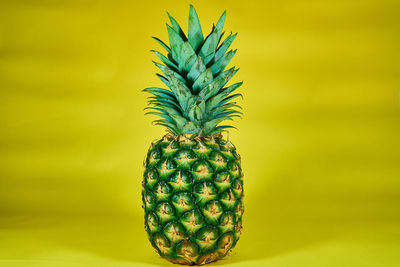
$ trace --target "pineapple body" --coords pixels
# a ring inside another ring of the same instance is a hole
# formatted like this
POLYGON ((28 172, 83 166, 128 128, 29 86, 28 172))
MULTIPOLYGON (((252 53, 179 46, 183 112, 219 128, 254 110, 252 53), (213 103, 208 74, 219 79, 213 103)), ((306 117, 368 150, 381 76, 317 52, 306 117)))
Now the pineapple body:
POLYGON ((193 138, 189 135, 181 135, 177 136, 168 134, 150 146, 144 163, 145 167, 143 182, 142 196, 145 213, 145 228, 152 245, 160 256, 174 263, 193 265, 194 264, 205 264, 223 258, 235 246, 241 233, 243 208, 243 176, 240 163, 240 157, 231 143, 223 139, 221 135, 209 137, 193 138))

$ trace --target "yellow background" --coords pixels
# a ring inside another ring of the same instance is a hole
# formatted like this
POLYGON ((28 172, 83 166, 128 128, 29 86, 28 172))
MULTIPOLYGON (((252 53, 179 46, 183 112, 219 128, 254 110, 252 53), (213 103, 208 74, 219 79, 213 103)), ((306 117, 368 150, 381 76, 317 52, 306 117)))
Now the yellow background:
MULTIPOLYGON (((234 81, 244 80, 243 95, 244 118, 233 124, 240 129, 231 131, 230 138, 241 153, 245 175, 245 206, 244 233, 231 257, 217 263, 237 266, 400 266, 400 112, 399 107, 400 71, 400 1, 380 0, 216 1, 192 1, 198 11, 204 32, 208 33, 223 11, 227 10, 226 31, 240 32, 232 47, 239 49, 233 64, 241 68, 234 81)), ((0 266, 126 266, 170 264, 159 258, 150 246, 144 233, 140 195, 143 158, 151 141, 164 135, 163 129, 151 125, 151 118, 142 115, 147 96, 139 90, 151 86, 161 86, 155 75, 150 49, 163 50, 149 37, 153 35, 166 40, 166 9, 187 29, 188 1, 156 1, 36 0, 29 1, 1 0, 0 8, 0 266)))

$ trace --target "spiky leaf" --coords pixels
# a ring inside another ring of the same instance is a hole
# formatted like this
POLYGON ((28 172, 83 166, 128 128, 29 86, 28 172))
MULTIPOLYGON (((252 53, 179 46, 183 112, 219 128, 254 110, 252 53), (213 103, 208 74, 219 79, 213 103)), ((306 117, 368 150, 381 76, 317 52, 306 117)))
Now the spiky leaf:
POLYGON ((194 81, 199 77, 201 73, 203 73, 206 69, 206 67, 201 56, 198 56, 195 62, 192 66, 187 76, 189 80, 193 82, 194 81))
POLYGON ((182 72, 189 72, 191 69, 196 60, 197 56, 194 51, 192 47, 189 42, 185 42, 182 46, 181 52, 180 55, 181 60, 179 66, 179 71, 182 72))
POLYGON ((186 40, 186 37, 183 31, 180 26, 174 18, 167 12, 167 14, 169 18, 173 28, 181 37, 184 40, 186 40))
POLYGON ((163 41, 156 37, 151 37, 158 42, 168 53, 171 53, 171 50, 163 41))
POLYGON ((204 39, 201 27, 196 10, 194 8, 191 4, 190 6, 189 15, 188 37, 189 42, 195 51, 199 50, 198 49, 204 41, 204 39))
POLYGON ((217 94, 222 87, 235 75, 237 71, 233 68, 230 69, 220 74, 216 79, 203 89, 201 91, 199 94, 199 97, 204 100, 206 100, 213 96, 217 94))
POLYGON ((162 54, 159 52, 155 50, 151 50, 151 52, 154 52, 163 63, 167 66, 176 70, 178 70, 178 67, 170 60, 162 54))
POLYGON ((223 34, 220 33, 222 33, 222 29, 225 22, 226 15, 226 11, 225 10, 219 19, 216 25, 214 30, 219 36, 223 34))
POLYGON ((180 53, 183 45, 184 41, 181 37, 171 26, 167 25, 167 27, 169 38, 171 49, 172 58, 177 62, 180 63, 181 59, 180 53))
POLYGON ((198 93, 205 87, 213 81, 213 75, 211 69, 208 69, 205 71, 197 78, 192 87, 195 94, 198 93))
POLYGON ((237 33, 233 34, 235 35, 230 34, 221 45, 217 50, 217 52, 215 54, 215 61, 216 61, 222 57, 228 49, 236 37, 237 35, 237 33))
POLYGON ((232 51, 232 50, 226 54, 214 63, 211 68, 213 75, 216 75, 223 71, 225 68, 229 63, 235 54, 237 50, 232 51))
POLYGON ((242 94, 231 94, 243 83, 237 83, 224 88, 228 81, 235 75, 238 70, 234 68, 224 70, 235 55, 237 50, 226 52, 236 36, 231 34, 222 42, 223 28, 227 12, 223 13, 209 35, 205 39, 194 6, 190 6, 189 15, 189 30, 187 37, 178 23, 169 13, 168 15, 172 26, 167 25, 170 47, 157 38, 153 37, 168 53, 164 55, 157 51, 153 51, 163 64, 154 62, 163 74, 156 74, 170 90, 154 87, 143 90, 153 95, 148 98, 148 114, 156 115, 161 118, 153 123, 169 128, 171 132, 177 135, 183 134, 213 135, 231 127, 227 125, 218 125, 225 120, 230 120, 241 115, 239 104, 231 101, 242 94), (218 46, 221 41, 222 45, 218 46))
POLYGON ((214 57, 216 48, 218 44, 219 39, 219 35, 214 31, 206 40, 200 50, 199 54, 203 59, 204 63, 207 65, 213 58, 214 57))

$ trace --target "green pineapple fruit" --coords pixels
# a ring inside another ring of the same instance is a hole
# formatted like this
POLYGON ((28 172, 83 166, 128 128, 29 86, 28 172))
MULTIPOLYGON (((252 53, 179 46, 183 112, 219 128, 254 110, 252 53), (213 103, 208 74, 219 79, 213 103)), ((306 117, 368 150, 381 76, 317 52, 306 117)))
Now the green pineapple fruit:
POLYGON ((143 90, 153 95, 149 99, 149 113, 161 117, 154 123, 166 127, 168 132, 162 139, 152 143, 144 163, 145 168, 142 195, 145 214, 145 228, 151 243, 159 255, 174 263, 185 264, 205 264, 223 258, 235 246, 241 233, 243 208, 243 176, 240 163, 240 158, 231 142, 223 138, 221 133, 232 126, 218 124, 225 120, 231 120, 242 113, 235 108, 241 108, 233 100, 241 94, 232 94, 242 83, 225 86, 238 70, 234 68, 225 69, 237 50, 227 51, 237 34, 231 34, 222 42, 222 29, 225 19, 225 11, 208 36, 204 38, 195 9, 190 5, 188 37, 186 37, 176 20, 168 14, 172 25, 167 25, 170 47, 157 38, 154 39, 167 51, 167 57, 154 50, 163 64, 155 63, 162 73, 157 75, 169 89, 149 88, 143 90))

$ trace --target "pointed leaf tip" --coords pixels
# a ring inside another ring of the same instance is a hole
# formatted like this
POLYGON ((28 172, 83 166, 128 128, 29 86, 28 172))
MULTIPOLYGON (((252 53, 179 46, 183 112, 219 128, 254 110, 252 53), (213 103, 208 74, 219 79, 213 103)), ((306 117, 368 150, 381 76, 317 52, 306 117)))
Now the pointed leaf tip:
POLYGON ((169 18, 172 25, 172 27, 180 36, 183 40, 187 39, 185 34, 181 28, 178 22, 167 12, 167 14, 169 18))
POLYGON ((197 51, 200 46, 204 41, 204 39, 199 19, 196 11, 192 4, 191 6, 190 4, 189 16, 188 37, 189 42, 195 51, 197 51))
POLYGON ((216 26, 215 27, 216 32, 217 30, 218 35, 220 35, 222 31, 223 26, 225 22, 226 15, 226 11, 225 10, 219 19, 216 26))
POLYGON ((181 61, 179 65, 179 71, 184 71, 189 72, 192 66, 195 62, 197 57, 195 52, 189 42, 184 42, 183 46, 182 44, 182 49, 180 54, 181 58, 181 61))
POLYGON ((172 27, 167 24, 167 27, 168 33, 171 49, 172 58, 177 62, 179 63, 180 61, 180 54, 182 46, 184 42, 184 41, 177 31, 175 31, 172 27))
POLYGON ((171 51, 169 47, 161 40, 158 38, 153 36, 152 38, 158 42, 168 53, 171 53, 171 51))
POLYGON ((199 76, 202 73, 206 70, 206 68, 205 64, 204 64, 201 56, 198 56, 195 62, 192 66, 192 67, 187 76, 193 83, 199 76))

